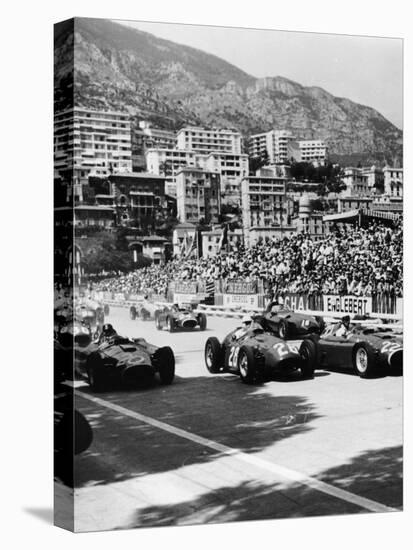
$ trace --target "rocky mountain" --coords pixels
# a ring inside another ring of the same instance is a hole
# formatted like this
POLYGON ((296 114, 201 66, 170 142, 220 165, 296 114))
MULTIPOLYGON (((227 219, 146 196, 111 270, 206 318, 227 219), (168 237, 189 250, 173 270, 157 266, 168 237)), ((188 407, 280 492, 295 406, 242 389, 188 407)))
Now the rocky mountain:
POLYGON ((150 34, 105 20, 91 19, 75 19, 74 25, 71 21, 57 25, 55 36, 55 69, 56 107, 61 108, 68 104, 73 96, 76 105, 102 109, 113 109, 127 111, 137 120, 146 119, 163 128, 177 129, 186 124, 235 128, 245 135, 275 128, 292 130, 298 137, 323 139, 328 142, 331 154, 338 158, 343 155, 371 162, 393 162, 395 157, 402 158, 402 132, 373 108, 358 104, 348 99, 336 97, 319 87, 306 87, 280 76, 257 79, 218 57, 193 48, 158 38, 150 34), (74 61, 71 52, 74 43, 74 61))

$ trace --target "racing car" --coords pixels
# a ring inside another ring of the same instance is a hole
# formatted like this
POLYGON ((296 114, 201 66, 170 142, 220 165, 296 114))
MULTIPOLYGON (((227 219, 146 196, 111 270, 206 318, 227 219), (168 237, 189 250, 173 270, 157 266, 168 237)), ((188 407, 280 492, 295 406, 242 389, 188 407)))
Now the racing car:
POLYGON ((159 374, 160 382, 165 385, 172 383, 175 373, 175 359, 171 347, 157 347, 148 343, 144 338, 130 339, 115 334, 97 343, 92 343, 89 347, 86 361, 75 362, 75 368, 78 375, 86 380, 94 391, 101 391, 116 384, 126 387, 133 387, 143 381, 151 378, 157 373, 159 374))
POLYGON ((136 302, 136 305, 132 305, 129 310, 130 319, 133 320, 139 318, 145 321, 146 320, 153 319, 156 310, 154 305, 146 301, 136 302))
POLYGON ((276 303, 272 302, 268 306, 264 312, 260 321, 265 330, 274 333, 284 340, 289 339, 298 339, 313 333, 319 334, 323 331, 325 324, 322 317, 297 312, 284 308, 276 303))
POLYGON ((205 313, 195 313, 190 307, 175 304, 170 307, 165 307, 161 310, 155 310, 155 321, 157 330, 162 330, 165 326, 171 332, 181 329, 194 329, 198 326, 201 331, 205 331, 207 324, 207 319, 205 313))
POLYGON ((300 352, 307 357, 308 363, 321 369, 336 368, 352 368, 356 374, 363 378, 368 378, 380 372, 384 372, 387 367, 396 373, 401 373, 403 365, 403 344, 402 335, 399 330, 387 326, 362 323, 351 327, 347 335, 339 336, 326 330, 320 335, 312 335, 302 341, 300 352))
POLYGON ((205 362, 209 373, 228 372, 238 374, 243 382, 252 383, 257 380, 263 380, 271 378, 272 374, 299 371, 303 379, 311 379, 314 375, 314 364, 307 361, 301 354, 297 346, 286 341, 276 336, 272 333, 265 332, 263 328, 255 323, 252 327, 245 330, 238 328, 227 335, 221 344, 216 337, 209 337, 205 345, 205 362))

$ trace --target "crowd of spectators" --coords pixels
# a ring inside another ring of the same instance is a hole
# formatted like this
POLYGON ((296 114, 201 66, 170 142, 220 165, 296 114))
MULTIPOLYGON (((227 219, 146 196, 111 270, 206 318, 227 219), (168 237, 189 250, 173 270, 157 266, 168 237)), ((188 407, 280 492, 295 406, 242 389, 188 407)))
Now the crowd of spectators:
POLYGON ((329 294, 369 296, 379 293, 400 297, 403 291, 403 230, 401 225, 391 228, 375 223, 367 227, 350 227, 334 231, 322 240, 312 240, 308 234, 298 234, 278 240, 259 243, 249 248, 242 246, 209 258, 191 259, 175 258, 165 265, 148 267, 117 277, 108 278, 95 285, 96 290, 131 293, 151 293, 166 295, 169 282, 178 280, 195 281, 201 279, 205 281, 215 281, 221 279, 261 280, 268 295, 277 296, 287 292, 313 294, 329 294))

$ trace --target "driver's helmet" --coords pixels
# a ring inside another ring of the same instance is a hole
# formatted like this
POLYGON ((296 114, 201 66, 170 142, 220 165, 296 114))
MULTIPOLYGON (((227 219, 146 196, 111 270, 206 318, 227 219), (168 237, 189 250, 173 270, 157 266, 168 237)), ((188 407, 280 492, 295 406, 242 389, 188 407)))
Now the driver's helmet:
POLYGON ((116 332, 111 324, 104 324, 102 328, 102 336, 107 337, 116 334, 116 332))
POLYGON ((242 324, 246 327, 250 326, 251 322, 252 324, 252 319, 251 315, 244 315, 242 318, 242 324))
POLYGON ((348 329, 350 325, 350 316, 346 315, 347 316, 343 316, 341 320, 341 323, 348 329))

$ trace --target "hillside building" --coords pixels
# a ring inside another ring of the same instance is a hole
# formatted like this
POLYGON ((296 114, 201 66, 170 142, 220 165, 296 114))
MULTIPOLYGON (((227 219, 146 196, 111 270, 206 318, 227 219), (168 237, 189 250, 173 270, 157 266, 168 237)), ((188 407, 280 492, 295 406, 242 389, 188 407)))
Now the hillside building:
POLYGON ((270 238, 279 238, 293 234, 296 230, 291 223, 291 219, 293 212, 293 201, 287 197, 286 190, 286 178, 281 178, 252 176, 243 179, 241 186, 242 200, 242 216, 244 236, 246 246, 251 246, 261 239, 270 238))
POLYGON ((178 131, 177 136, 177 148, 181 150, 189 150, 204 154, 215 152, 235 154, 241 154, 241 144, 242 138, 240 133, 234 130, 220 129, 207 129, 200 127, 194 127, 185 127, 178 131))
POLYGON ((205 224, 217 223, 221 210, 220 183, 220 178, 219 174, 196 168, 185 167, 178 172, 176 179, 177 215, 182 223, 188 222, 198 224, 202 219, 205 224))
POLYGON ((129 115, 125 113, 112 111, 98 111, 77 107, 55 113, 54 126, 54 160, 55 170, 69 183, 74 185, 87 183, 88 177, 92 175, 103 177, 116 173, 132 171, 131 138, 131 126, 129 115))
POLYGON ((248 153, 250 157, 261 157, 266 150, 268 156, 269 164, 284 163, 289 160, 289 155, 288 146, 290 142, 295 140, 295 137, 290 130, 272 130, 271 131, 250 136, 248 148, 248 153))
POLYGON ((386 166, 383 171, 384 175, 384 192, 387 196, 392 197, 403 197, 403 168, 398 168, 386 166))

